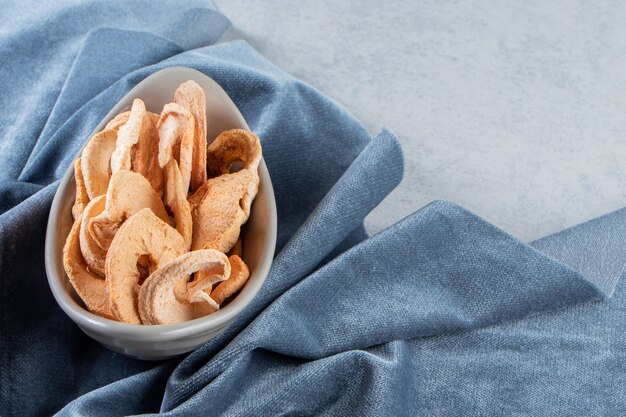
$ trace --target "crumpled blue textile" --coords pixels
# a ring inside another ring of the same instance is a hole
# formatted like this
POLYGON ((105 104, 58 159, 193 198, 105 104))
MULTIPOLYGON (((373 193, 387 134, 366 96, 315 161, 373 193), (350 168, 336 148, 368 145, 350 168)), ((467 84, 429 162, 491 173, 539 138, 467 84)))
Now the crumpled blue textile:
POLYGON ((373 139, 350 114, 330 99, 267 62, 243 41, 215 44, 230 22, 205 1, 168 1, 82 2, 65 0, 48 4, 21 2, 2 4, 0 38, 0 167, 0 415, 122 415, 161 412, 172 415, 412 415, 623 415, 626 408, 626 285, 621 277, 626 256, 626 209, 527 244, 453 203, 436 201, 373 237, 366 236, 362 220, 402 179, 402 153, 392 133, 384 129, 373 139), (47 215, 58 181, 98 122, 125 93, 149 74, 175 64, 192 67, 214 78, 230 95, 261 140, 277 198, 279 221, 277 253, 268 279, 254 301, 223 333, 188 356, 158 363, 137 361, 108 351, 82 333, 55 303, 45 279, 43 251, 47 215))

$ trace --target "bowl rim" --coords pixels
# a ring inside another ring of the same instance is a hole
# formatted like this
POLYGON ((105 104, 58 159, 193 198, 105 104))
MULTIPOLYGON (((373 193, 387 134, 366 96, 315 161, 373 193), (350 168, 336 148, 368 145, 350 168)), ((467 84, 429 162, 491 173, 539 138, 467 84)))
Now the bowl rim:
MULTIPOLYGON (((48 283, 55 299, 64 312, 80 327, 110 337, 121 337, 144 341, 168 341, 212 331, 221 328, 230 321, 249 304, 256 295, 267 278, 274 256, 277 237, 277 208, 271 179, 263 157, 258 168, 261 186, 267 198, 268 224, 268 232, 264 243, 268 246, 256 272, 258 278, 247 283, 245 292, 241 293, 222 309, 210 315, 181 323, 158 325, 143 325, 124 323, 104 318, 90 312, 77 303, 63 287, 63 280, 68 279, 66 275, 58 276, 55 270, 64 270, 61 259, 55 256, 57 239, 56 223, 63 208, 62 190, 66 189, 74 174, 73 164, 70 164, 60 181, 52 202, 46 229, 45 248, 45 266, 48 283)), ((115 104, 89 136, 90 137, 103 128, 105 124, 119 112, 122 103, 137 96, 137 91, 142 89, 142 85, 149 80, 166 76, 188 76, 190 80, 202 79, 202 81, 213 85, 223 97, 225 105, 235 114, 237 120, 245 129, 250 130, 241 113, 232 100, 219 84, 206 74, 191 68, 180 66, 172 66, 155 72, 139 82, 115 104)))

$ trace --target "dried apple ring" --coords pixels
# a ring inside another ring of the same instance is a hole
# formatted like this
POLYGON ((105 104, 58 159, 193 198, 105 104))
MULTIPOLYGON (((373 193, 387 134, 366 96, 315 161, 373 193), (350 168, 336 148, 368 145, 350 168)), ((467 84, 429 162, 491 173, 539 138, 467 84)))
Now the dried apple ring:
POLYGON ((111 172, 115 173, 122 170, 131 170, 143 175, 147 179, 158 194, 162 195, 163 180, 162 173, 158 163, 158 152, 159 134, 153 121, 146 111, 145 104, 139 99, 134 99, 132 107, 127 122, 119 128, 117 135, 117 142, 111 158, 111 172))
MULTIPOLYGON (((209 287, 204 291, 215 303, 195 303, 191 306, 193 307, 194 318, 203 317, 216 311, 220 308, 224 301, 241 290, 247 281, 250 275, 248 267, 239 256, 234 255, 227 257, 231 268, 231 272, 228 278, 217 285, 213 291, 209 287)), ((199 271, 194 275, 202 277, 205 271, 199 271)))
POLYGON ((242 259, 238 256, 234 255, 228 258, 231 268, 231 273, 228 279, 222 282, 220 282, 214 290, 210 292, 210 296, 219 306, 229 297, 241 290, 247 281, 250 275, 249 269, 242 259))
POLYGON ((88 228, 94 239, 102 249, 107 250, 118 229, 127 218, 142 209, 149 208, 161 219, 167 222, 169 218, 162 201, 148 181, 140 174, 130 171, 120 171, 112 175, 106 197, 105 210, 90 221, 88 228))
POLYGON ((193 227, 190 206, 187 200, 187 193, 183 186, 181 175, 176 161, 171 158, 165 167, 164 172, 165 185, 164 200, 165 205, 174 216, 175 226, 178 231, 184 239, 187 251, 191 248, 193 227))
POLYGON ((95 275, 87 268, 81 253, 79 240, 79 236, 81 220, 79 216, 73 225, 65 243, 63 251, 63 259, 64 267, 70 282, 78 295, 83 301, 90 312, 106 318, 113 318, 109 303, 109 299, 106 281, 102 278, 95 275))
POLYGON ((203 89, 195 82, 190 80, 180 85, 174 95, 174 102, 187 109, 192 115, 194 119, 194 133, 192 161, 190 179, 190 186, 192 191, 195 191, 207 181, 206 164, 207 141, 206 134, 207 127, 206 120, 206 101, 203 89))
POLYGON ((218 309, 218 305, 203 291, 216 283, 222 281, 230 276, 231 268, 227 257, 219 251, 209 249, 189 252, 163 266, 148 277, 140 289, 138 300, 140 316, 144 324, 168 324, 186 321, 195 318, 194 311, 194 304, 210 304, 213 310, 218 309), (186 297, 177 296, 176 288, 188 281, 190 274, 203 269, 207 278, 201 282, 194 282, 186 284, 187 292, 186 297))
POLYGON ((93 238, 89 230, 89 224, 92 219, 105 210, 105 196, 101 195, 90 201, 83 213, 81 219, 81 223, 79 235, 80 248, 85 262, 90 269, 99 275, 104 277, 105 273, 104 267, 106 252, 93 238))
POLYGON ((193 229, 192 250, 205 249, 215 249, 226 254, 235 244, 240 234, 240 228, 247 218, 241 206, 241 202, 245 195, 249 184, 253 179, 253 175, 245 169, 232 174, 227 174, 209 180, 189 199, 192 206, 193 229))
POLYGON ((128 323, 140 324, 141 320, 139 315, 136 290, 137 285, 141 285, 138 264, 143 260, 147 259, 150 273, 185 253, 185 244, 183 239, 177 231, 157 217, 150 209, 146 208, 131 216, 120 228, 112 242, 106 257, 105 267, 111 308, 114 315, 118 320, 128 323))
POLYGON ((178 163, 182 178, 183 188, 187 195, 189 188, 192 163, 194 140, 194 117, 187 109, 176 103, 170 103, 165 105, 157 125, 160 137, 159 144, 159 164, 161 168, 165 168, 170 159, 174 158, 178 163))
POLYGON ((258 191, 259 182, 258 169, 262 154, 260 142, 259 138, 253 133, 249 131, 240 129, 233 129, 221 133, 208 147, 207 152, 207 174, 210 179, 231 172, 238 167, 249 170, 253 175, 254 180, 249 183, 247 192, 242 201, 242 207, 248 218, 251 205, 258 191))
POLYGON ((111 156, 116 146, 117 133, 112 130, 104 130, 96 134, 91 138, 82 152, 81 161, 82 172, 87 193, 91 200, 98 196, 106 193, 111 175, 110 166, 111 156))
POLYGON ((89 202, 89 197, 86 190, 82 173, 81 158, 77 158, 74 162, 74 174, 76 186, 76 193, 75 202, 72 208, 72 215, 75 221, 78 219, 89 202))

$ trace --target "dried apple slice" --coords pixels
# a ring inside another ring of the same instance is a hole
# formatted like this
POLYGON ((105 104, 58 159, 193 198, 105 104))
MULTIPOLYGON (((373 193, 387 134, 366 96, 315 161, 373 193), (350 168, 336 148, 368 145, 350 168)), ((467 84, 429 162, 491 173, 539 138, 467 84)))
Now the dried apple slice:
POLYGON ((259 181, 258 168, 262 155, 260 140, 255 134, 249 131, 240 129, 233 129, 221 133, 209 146, 207 150, 207 174, 208 178, 212 178, 229 173, 238 168, 248 169, 253 175, 253 180, 249 183, 247 192, 242 201, 242 207, 247 216, 249 216, 251 205, 258 191, 259 181))
POLYGON ((79 236, 81 221, 80 216, 73 225, 66 241, 63 251, 63 259, 64 267, 70 281, 76 292, 86 305, 87 309, 93 313, 106 318, 113 318, 109 303, 109 299, 106 281, 102 278, 92 273, 87 267, 81 253, 80 247, 79 236))
POLYGON ((111 308, 114 315, 118 320, 128 323, 141 324, 137 302, 136 287, 141 284, 138 264, 145 260, 151 273, 185 253, 185 244, 181 235, 173 228, 161 220, 150 209, 145 208, 130 217, 120 228, 112 242, 106 257, 105 267, 111 308))
POLYGON ((190 179, 190 186, 192 191, 195 191, 205 183, 207 178, 206 169, 206 159, 207 143, 206 132, 207 128, 206 119, 206 101, 203 89, 195 82, 190 80, 180 85, 176 91, 174 97, 174 102, 180 105, 186 109, 193 115, 194 121, 194 135, 192 161, 190 179))
POLYGON ((147 113, 144 102, 135 98, 127 122, 119 128, 116 146, 111 158, 111 172, 115 173, 122 170, 131 170, 141 174, 147 179, 158 194, 162 195, 163 180, 162 173, 158 163, 158 151, 159 135, 153 120, 147 113))
POLYGON ((105 275, 104 265, 105 261, 106 251, 98 245, 89 231, 89 224, 91 220, 105 210, 105 196, 101 195, 90 201, 83 213, 81 219, 81 223, 79 235, 80 248, 84 259, 88 267, 97 274, 101 276, 105 275))
POLYGON ((161 168, 165 168, 170 159, 175 158, 178 164, 181 174, 184 192, 188 193, 190 181, 192 163, 194 140, 194 117, 187 109, 176 103, 170 103, 165 105, 157 125, 160 137, 159 146, 159 164, 161 168))
POLYGON ((116 146, 117 133, 112 130, 104 130, 94 135, 87 144, 82 153, 81 160, 81 166, 86 190, 90 200, 106 193, 111 175, 110 166, 111 156, 116 146))
POLYGON ((194 311, 194 304, 209 304, 214 311, 219 307, 208 295, 204 290, 216 283, 222 281, 230 276, 231 270, 227 257, 223 253, 209 249, 189 252, 163 266, 150 275, 141 287, 139 294, 138 301, 140 316, 144 324, 168 324, 186 321, 195 318, 194 311), (177 287, 188 282, 190 274, 203 269, 206 278, 202 281, 196 281, 186 284, 186 293, 184 298, 178 295, 177 287))
POLYGON ((72 215, 74 220, 78 219, 89 202, 89 197, 86 190, 82 173, 81 158, 77 158, 74 162, 74 172, 76 187, 76 193, 75 202, 72 208, 72 215))
POLYGON ((240 234, 240 228, 247 218, 241 206, 241 202, 246 194, 249 184, 253 179, 253 175, 245 169, 232 174, 227 174, 208 180, 189 200, 192 207, 193 230, 192 243, 192 250, 205 249, 216 249, 226 254, 235 244, 240 234))
MULTIPOLYGON (((239 256, 234 255, 228 257, 229 264, 231 268, 231 272, 228 278, 217 285, 212 292, 210 287, 204 290, 205 294, 209 294, 214 303, 193 303, 192 305, 194 318, 203 317, 216 311, 220 308, 224 301, 241 290, 247 281, 250 275, 248 267, 239 256)), ((200 280, 207 280, 202 276, 207 272, 199 271, 195 274, 197 280, 200 275, 200 280)))
POLYGON ((169 221, 169 217, 161 200, 146 178, 140 174, 130 171, 120 171, 112 175, 106 195, 105 210, 90 221, 88 227, 90 233, 101 248, 106 251, 122 223, 129 217, 142 209, 147 208, 153 211, 155 215, 165 222, 169 221))
POLYGON ((247 281, 250 275, 249 269, 242 259, 238 256, 234 255, 228 258, 231 268, 231 273, 229 278, 219 283, 215 289, 210 292, 210 296, 219 306, 229 297, 241 290, 247 281))
POLYGON ((180 172, 177 164, 174 159, 170 159, 166 165, 164 171, 165 184, 164 201, 165 205, 174 216, 175 226, 179 233, 183 236, 187 250, 191 249, 193 227, 190 206, 187 200, 187 193, 184 188, 180 172))

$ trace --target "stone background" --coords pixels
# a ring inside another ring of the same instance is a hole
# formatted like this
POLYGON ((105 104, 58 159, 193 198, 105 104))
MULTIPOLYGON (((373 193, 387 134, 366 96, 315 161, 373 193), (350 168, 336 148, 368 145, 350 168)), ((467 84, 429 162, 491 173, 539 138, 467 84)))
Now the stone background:
POLYGON ((232 21, 234 26, 225 38, 243 38, 277 65, 337 100, 356 115, 373 134, 386 125, 398 135, 406 156, 405 178, 399 188, 366 219, 369 232, 379 231, 435 199, 453 200, 523 240, 531 240, 614 210, 626 206, 626 93, 626 2, 524 1, 477 2, 397 0, 388 2, 367 0, 271 1, 216 0, 217 5, 232 21))

